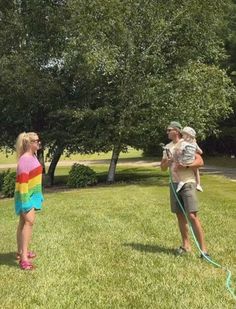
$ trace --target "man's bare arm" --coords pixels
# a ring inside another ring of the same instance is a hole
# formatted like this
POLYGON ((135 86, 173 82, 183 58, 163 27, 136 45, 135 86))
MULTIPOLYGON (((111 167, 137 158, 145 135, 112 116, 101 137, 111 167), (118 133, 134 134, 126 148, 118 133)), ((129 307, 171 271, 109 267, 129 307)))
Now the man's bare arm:
POLYGON ((169 165, 169 161, 166 157, 166 159, 162 159, 161 164, 160 162, 160 167, 162 171, 166 171, 168 169, 169 165))
POLYGON ((195 157, 195 161, 194 159, 193 163, 189 164, 188 166, 192 168, 198 168, 204 166, 204 162, 200 154, 197 153, 195 157))
POLYGON ((176 164, 177 168, 185 168, 187 167, 195 169, 204 166, 204 162, 200 154, 196 153, 195 159, 192 163, 187 165, 186 167, 186 165, 178 164, 178 163, 176 164))

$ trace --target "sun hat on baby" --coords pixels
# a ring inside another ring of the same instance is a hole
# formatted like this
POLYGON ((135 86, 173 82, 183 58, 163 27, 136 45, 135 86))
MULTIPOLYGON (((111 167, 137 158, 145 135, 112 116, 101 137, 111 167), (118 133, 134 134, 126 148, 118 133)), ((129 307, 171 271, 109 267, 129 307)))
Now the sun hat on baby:
POLYGON ((197 137, 196 136, 196 133, 194 129, 190 127, 184 127, 182 131, 182 133, 185 133, 189 135, 193 138, 197 137))

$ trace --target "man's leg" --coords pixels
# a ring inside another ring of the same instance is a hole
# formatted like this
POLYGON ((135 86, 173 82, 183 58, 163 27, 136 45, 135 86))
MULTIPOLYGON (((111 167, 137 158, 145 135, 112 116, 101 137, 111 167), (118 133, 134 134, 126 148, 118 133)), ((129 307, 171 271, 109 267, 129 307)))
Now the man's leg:
POLYGON ((202 229, 200 221, 197 215, 198 207, 198 202, 196 192, 196 187, 195 183, 186 183, 180 193, 181 196, 183 201, 184 207, 193 228, 194 233, 203 252, 206 252, 206 245, 205 245, 203 229, 202 229))
POLYGON ((196 185, 193 183, 187 183, 181 191, 180 193, 183 200, 186 211, 188 213, 188 217, 190 221, 193 228, 194 233, 197 239, 201 249, 203 252, 207 252, 205 243, 203 230, 199 219, 197 215, 198 207, 198 202, 196 194, 196 185))
POLYGON ((181 234, 182 240, 182 247, 187 251, 191 251, 191 247, 189 237, 188 228, 188 224, 186 219, 183 213, 181 212, 177 212, 176 214, 178 221, 179 229, 181 234))
POLYGON ((207 251, 205 243, 203 230, 199 219, 196 212, 193 212, 189 213, 189 218, 191 222, 194 232, 200 246, 201 249, 205 254, 207 251))
MULTIPOLYGON (((182 240, 182 249, 183 247, 186 251, 190 251, 191 250, 190 239, 189 241, 188 225, 187 221, 179 205, 173 190, 176 189, 178 184, 177 183, 173 183, 171 186, 170 184, 170 199, 171 209, 172 213, 176 214, 178 222, 178 224, 182 240)), ((178 195, 179 200, 183 205, 183 201, 180 195, 178 195)))

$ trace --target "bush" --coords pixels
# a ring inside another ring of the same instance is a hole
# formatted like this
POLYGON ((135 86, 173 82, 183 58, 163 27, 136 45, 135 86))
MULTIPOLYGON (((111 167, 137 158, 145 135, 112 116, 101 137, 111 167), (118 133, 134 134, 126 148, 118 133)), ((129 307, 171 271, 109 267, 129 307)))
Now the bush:
POLYGON ((90 167, 83 165, 75 163, 72 167, 69 172, 69 178, 68 176, 67 186, 74 188, 85 187, 89 185, 93 185, 97 183, 97 179, 96 172, 91 169, 90 167))
POLYGON ((0 192, 2 189, 3 183, 5 175, 10 172, 9 171, 8 169, 8 171, 4 171, 1 173, 0 174, 0 192))
POLYGON ((2 188, 2 192, 4 197, 12 197, 14 196, 15 186, 16 176, 16 172, 11 172, 8 170, 5 174, 3 179, 2 188))

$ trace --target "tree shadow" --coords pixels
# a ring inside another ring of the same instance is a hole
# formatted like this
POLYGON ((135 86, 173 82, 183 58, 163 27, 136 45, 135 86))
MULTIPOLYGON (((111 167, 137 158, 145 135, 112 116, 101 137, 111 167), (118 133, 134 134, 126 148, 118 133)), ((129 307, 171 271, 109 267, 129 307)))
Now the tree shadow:
MULTIPOLYGON (((123 173, 119 173, 116 175, 115 182, 110 184, 106 183, 107 173, 97 173, 98 179, 97 185, 85 187, 88 188, 95 188, 93 189, 104 187, 114 187, 112 188, 124 186, 138 185, 144 187, 156 186, 161 187, 168 187, 169 181, 169 175, 161 175, 154 173, 148 173, 142 172, 136 173, 127 172, 123 173)), ((63 192, 84 189, 82 188, 70 188, 64 184, 66 184, 66 180, 65 180, 67 176, 63 175, 64 176, 60 175, 55 177, 55 182, 54 186, 50 187, 44 186, 44 192, 47 193, 63 192)))
POLYGON ((124 243, 123 246, 131 247, 132 249, 137 250, 142 252, 157 253, 162 253, 170 255, 176 255, 176 249, 164 247, 159 245, 153 245, 137 243, 124 243))
POLYGON ((3 265, 5 265, 17 267, 16 254, 15 252, 10 252, 6 253, 0 253, 0 266, 3 265))
MULTIPOLYGON (((158 172, 154 171, 150 171, 143 169, 143 170, 136 168, 131 168, 129 169, 125 169, 121 171, 118 171, 115 176, 115 181, 125 181, 129 182, 133 181, 151 179, 155 179, 159 180, 163 178, 164 179, 168 177, 168 175, 158 173, 158 172)), ((56 175, 55 178, 54 184, 57 185, 64 185, 66 184, 68 179, 68 175, 56 175)), ((107 177, 107 172, 97 172, 97 175, 98 183, 106 183, 107 177)))

